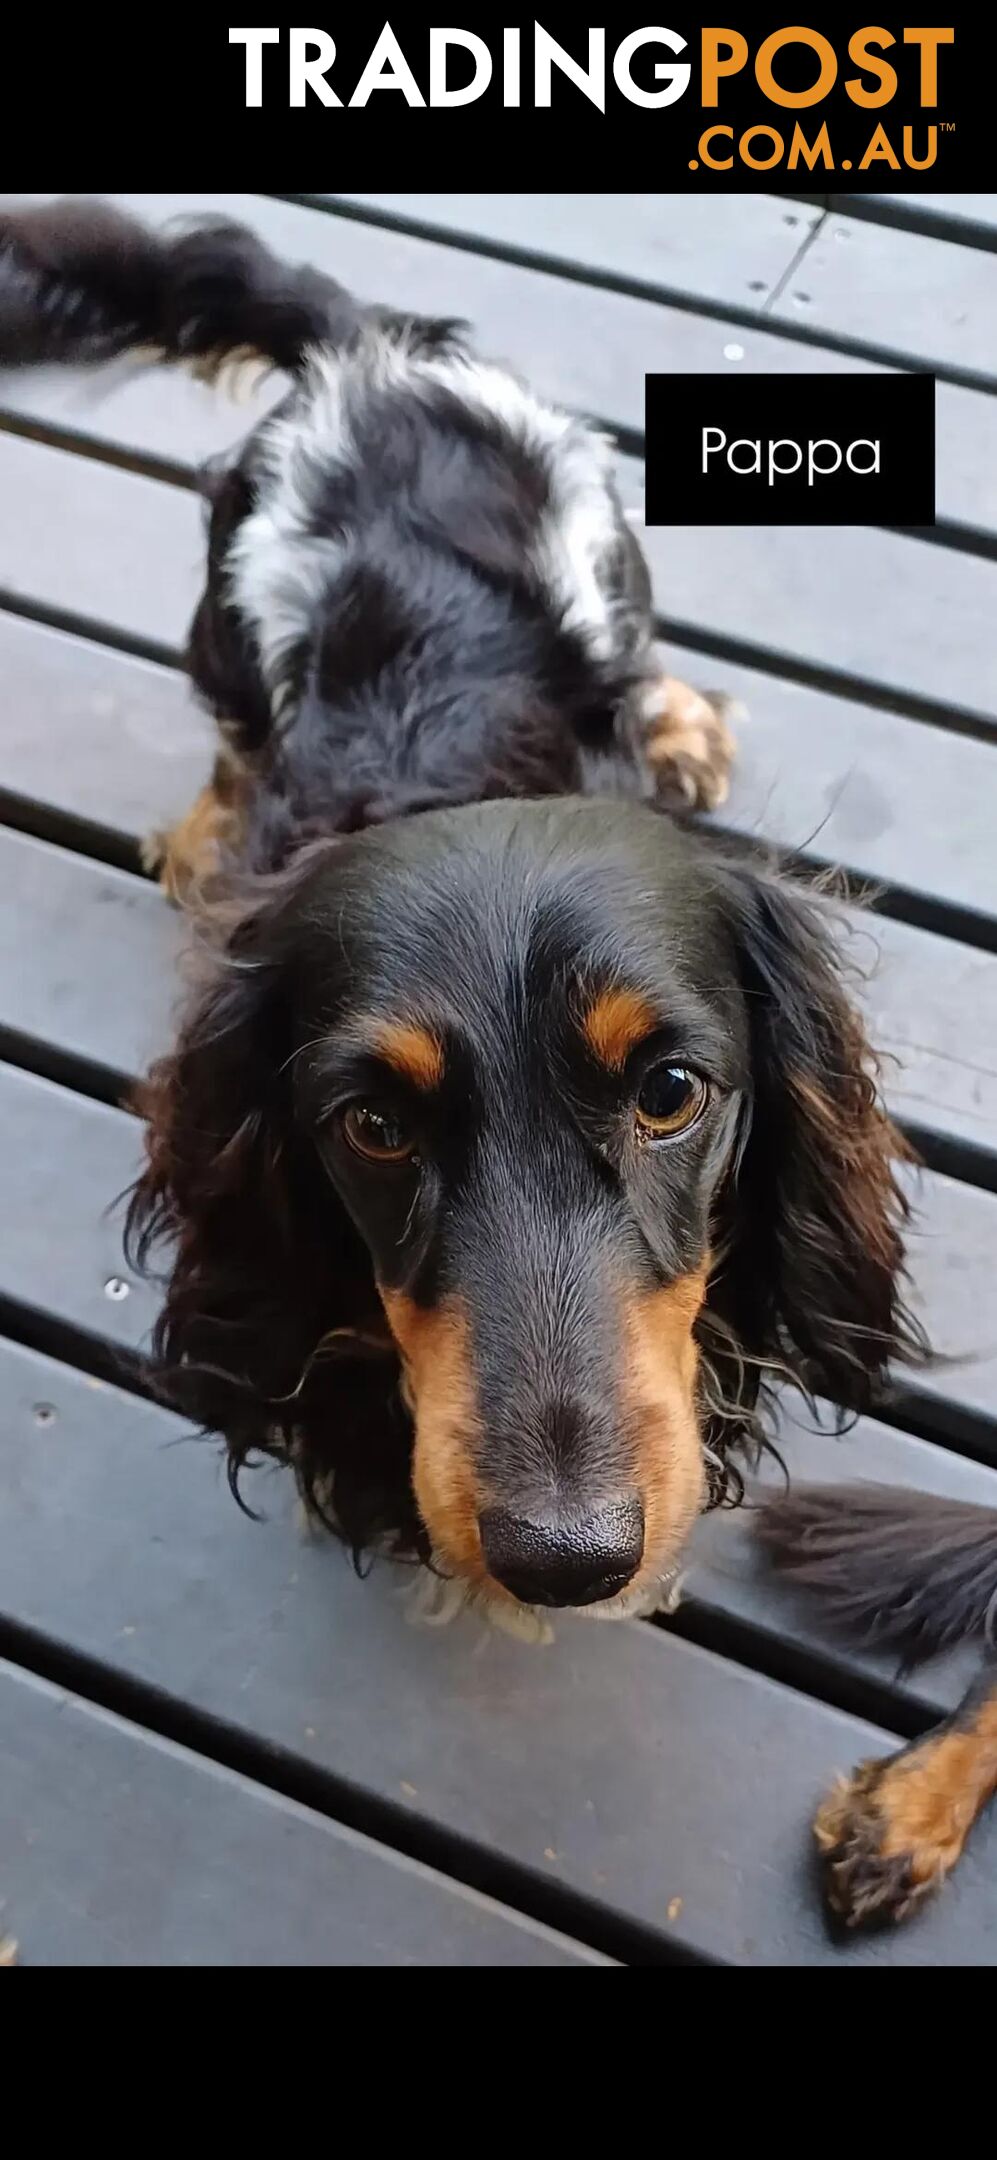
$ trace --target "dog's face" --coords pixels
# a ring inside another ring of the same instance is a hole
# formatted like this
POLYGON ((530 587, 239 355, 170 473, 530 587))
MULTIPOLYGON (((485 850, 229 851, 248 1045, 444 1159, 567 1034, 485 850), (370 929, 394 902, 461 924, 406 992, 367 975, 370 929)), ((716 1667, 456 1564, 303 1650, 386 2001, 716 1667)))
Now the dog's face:
POLYGON ((490 808, 402 822, 329 861, 302 896, 297 951, 295 1106, 315 1153, 363 1238, 403 1368, 414 1425, 414 1493, 439 1564, 473 1578, 486 1574, 528 1603, 583 1605, 662 1574, 700 1509, 703 1487, 694 1326, 705 1297, 715 1196, 730 1167, 750 1080, 745 1013, 729 934, 677 836, 668 846, 660 822, 607 817, 605 805, 545 809, 490 808))
MULTIPOLYGON (((290 1453, 312 1450, 332 1469, 331 1505, 340 1513, 337 1419, 349 1418, 350 1369, 323 1361, 323 1342, 382 1339, 396 1355, 411 1423, 407 1449, 418 1517, 437 1566, 530 1604, 631 1608, 667 1576, 707 1492, 707 1453, 751 1432, 758 1365, 773 1362, 850 1400, 903 1341, 897 1294, 899 1203, 889 1165, 891 1135, 863 1069, 864 1038, 838 987, 813 905, 730 865, 653 813, 633 804, 564 800, 543 804, 496 803, 412 818, 315 851, 245 928, 158 1084, 151 1164, 137 1207, 181 1240, 162 1342, 171 1360, 211 1370, 197 1409, 244 1453, 283 1432, 290 1453), (217 1391, 226 1366, 232 1382, 227 1410, 217 1391)), ((349 1448, 349 1489, 365 1476, 355 1435, 349 1448)))

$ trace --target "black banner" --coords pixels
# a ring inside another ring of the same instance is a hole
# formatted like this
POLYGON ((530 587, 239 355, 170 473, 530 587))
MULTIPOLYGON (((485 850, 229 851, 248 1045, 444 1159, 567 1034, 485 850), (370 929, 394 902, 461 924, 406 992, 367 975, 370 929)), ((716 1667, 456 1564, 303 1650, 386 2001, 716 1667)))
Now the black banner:
POLYGON ((646 377, 645 515, 649 525, 869 525, 932 526, 935 518, 935 380, 929 373, 823 374, 791 375, 651 374, 646 377))
POLYGON ((371 188, 612 189, 809 192, 960 189, 989 183, 987 114, 994 66, 984 12, 949 11, 929 26, 908 12, 813 8, 800 24, 793 9, 721 10, 704 23, 670 0, 660 13, 586 16, 582 10, 512 18, 344 8, 303 27, 214 22, 210 9, 189 18, 145 16, 139 29, 60 29, 56 50, 24 13, 7 32, 0 92, 9 186, 97 186, 176 179, 180 157, 186 186, 274 186, 289 189, 371 188))

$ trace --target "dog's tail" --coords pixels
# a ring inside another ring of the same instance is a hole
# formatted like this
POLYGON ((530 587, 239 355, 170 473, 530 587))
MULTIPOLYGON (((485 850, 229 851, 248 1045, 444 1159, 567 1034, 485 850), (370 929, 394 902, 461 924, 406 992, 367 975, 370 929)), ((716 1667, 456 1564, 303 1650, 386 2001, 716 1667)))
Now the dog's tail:
POLYGON ((365 307, 334 281, 307 265, 284 266, 255 236, 237 224, 207 217, 153 230, 98 199, 66 198, 46 206, 0 207, 0 367, 30 367, 48 364, 98 364, 132 352, 187 365, 210 381, 231 359, 253 356, 293 374, 300 371, 310 345, 344 345, 365 318, 384 312, 365 307))
POLYGON ((757 1519, 757 1533, 777 1568, 797 1587, 816 1601, 828 1625, 873 1647, 899 1652, 910 1665, 976 1636, 992 1643, 997 1635, 997 1509, 875 1483, 803 1487, 765 1504, 757 1519))

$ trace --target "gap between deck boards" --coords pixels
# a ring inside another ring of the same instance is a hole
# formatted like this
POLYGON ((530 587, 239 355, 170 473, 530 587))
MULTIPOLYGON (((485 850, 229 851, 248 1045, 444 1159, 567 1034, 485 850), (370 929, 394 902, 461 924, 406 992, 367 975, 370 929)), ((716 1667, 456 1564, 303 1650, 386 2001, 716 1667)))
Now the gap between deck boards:
MULTIPOLYGON (((87 456, 95 462, 191 492, 197 492, 197 467, 137 445, 126 445, 59 420, 46 420, 17 412, 0 404, 0 432, 69 454, 87 456)), ((921 528, 884 525, 873 528, 973 556, 997 560, 997 533, 938 511, 934 527, 921 528)), ((612 440, 620 456, 643 462, 645 452, 644 432, 591 410, 583 416, 612 440)))
MULTIPOLYGON (((997 913, 903 883, 896 877, 848 862, 845 848, 827 853, 818 846, 819 831, 808 846, 769 842, 726 820, 722 811, 710 815, 708 830, 765 856, 774 848, 783 869, 804 877, 839 871, 847 883, 847 896, 870 912, 987 952, 997 952, 997 913)), ((146 867, 138 838, 85 815, 0 783, 0 826, 61 847, 92 861, 155 883, 155 874, 146 867)), ((799 674, 781 673, 771 667, 758 670, 777 680, 819 690, 848 704, 855 694, 817 680, 805 684, 799 674)), ((751 660, 671 638, 677 649, 748 666, 751 660)), ((52 627, 100 648, 104 640, 73 624, 47 625, 39 620, 38 628, 52 627)), ((861 702, 902 719, 909 716, 864 691, 861 702)), ((150 658, 123 645, 111 648, 126 658, 150 658)), ((183 668, 171 658, 166 663, 173 675, 183 675, 183 668)), ((21 610, 6 611, 29 623, 37 619, 21 610)))
MULTIPOLYGON (((997 720, 975 709, 946 703, 893 686, 875 684, 858 674, 727 633, 711 633, 706 627, 659 612, 656 616, 656 634, 676 648, 751 667, 780 679, 825 692, 844 701, 858 700, 867 706, 989 744, 997 744, 997 720)), ((183 657, 177 646, 104 622, 72 609, 57 606, 0 587, 0 612, 81 638, 90 643, 184 673, 183 657)))
POLYGON ((0 1615, 0 1657, 44 1680, 290 1800, 366 1836, 387 1849, 431 1867, 443 1875, 624 1964, 700 1964, 712 1961, 663 1944, 660 1935, 623 1915, 614 1916, 579 1892, 536 1877, 500 1854, 449 1831, 341 1777, 315 1767, 267 1740, 252 1740, 243 1731, 148 1683, 0 1615))
MULTIPOLYGON (((775 319, 762 307, 750 307, 693 292, 666 282, 616 274, 604 266, 582 264, 554 252, 442 227, 425 219, 354 202, 348 197, 280 191, 267 198, 453 248, 458 251, 563 278, 569 282, 666 305, 679 311, 750 329, 775 330, 790 341, 901 370, 921 367, 925 360, 915 352, 809 325, 794 319, 775 319)), ((997 376, 978 370, 936 360, 930 366, 939 381, 991 395, 997 394, 997 376)), ((829 211, 814 226, 811 239, 821 230, 829 211)))

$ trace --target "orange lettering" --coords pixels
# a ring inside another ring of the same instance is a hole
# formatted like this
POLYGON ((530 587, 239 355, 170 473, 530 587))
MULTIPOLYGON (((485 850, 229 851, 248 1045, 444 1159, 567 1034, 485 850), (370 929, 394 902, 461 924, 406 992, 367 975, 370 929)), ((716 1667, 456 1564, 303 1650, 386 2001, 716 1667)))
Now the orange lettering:
POLYGON ((758 50, 755 67, 757 81, 764 94, 774 102, 784 107, 800 108, 813 105, 825 97, 833 86, 837 75, 837 58, 829 40, 817 32, 798 25, 773 33, 764 39, 758 50), (785 45, 806 44, 817 54, 821 67, 816 82, 807 91, 795 92, 784 89, 776 82, 772 68, 773 58, 785 45))
POLYGON ((858 77, 847 80, 844 87, 853 103, 869 108, 887 104, 897 92, 897 71, 887 62, 873 55, 868 48, 872 44, 883 47, 893 46, 896 41, 893 35, 881 27, 871 26, 855 33, 848 42, 848 54, 855 65, 876 77, 879 87, 873 90, 867 89, 858 77))
POLYGON ((943 44, 952 44, 954 40, 954 28, 905 28, 903 35, 905 44, 917 44, 920 49, 920 101, 922 106, 936 106, 938 101, 938 47, 943 44))
POLYGON ((748 42, 740 32, 729 29, 704 29, 702 33, 702 107, 715 107, 718 102, 718 83, 720 78, 738 73, 744 66, 748 58, 748 42), (721 50, 726 56, 721 60, 721 50))

